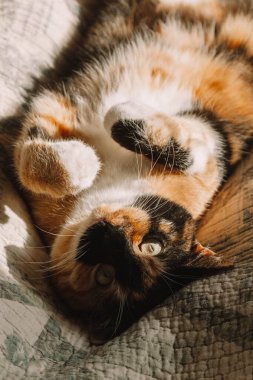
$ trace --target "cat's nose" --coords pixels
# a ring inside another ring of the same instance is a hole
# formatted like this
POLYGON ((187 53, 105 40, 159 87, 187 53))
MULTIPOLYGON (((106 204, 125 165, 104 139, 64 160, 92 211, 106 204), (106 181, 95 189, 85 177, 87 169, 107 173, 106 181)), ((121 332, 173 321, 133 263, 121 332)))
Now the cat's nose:
POLYGON ((117 267, 121 266, 123 262, 130 259, 133 254, 129 242, 122 229, 113 225, 106 221, 101 221, 88 228, 80 239, 77 251, 77 260, 89 265, 104 264, 109 264, 117 267))

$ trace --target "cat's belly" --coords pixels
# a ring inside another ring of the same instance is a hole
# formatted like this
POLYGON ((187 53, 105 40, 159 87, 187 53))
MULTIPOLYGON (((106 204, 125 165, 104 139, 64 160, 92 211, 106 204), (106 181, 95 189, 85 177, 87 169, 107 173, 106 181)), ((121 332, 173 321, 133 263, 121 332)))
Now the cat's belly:
POLYGON ((122 147, 118 144, 106 133, 100 135, 100 142, 96 144, 95 149, 101 161, 101 169, 94 183, 93 188, 99 191, 109 189, 114 192, 120 192, 123 188, 125 193, 131 193, 132 189, 136 193, 140 192, 141 194, 148 186, 146 180, 151 167, 151 162, 140 154, 134 153, 122 147))
POLYGON ((91 214, 93 210, 102 205, 125 206, 131 205, 138 196, 151 193, 151 191, 148 180, 148 176, 151 165, 151 161, 136 153, 131 152, 117 144, 103 128, 99 133, 94 133, 90 132, 88 138, 89 145, 93 147, 101 162, 101 168, 92 186, 84 191, 78 205, 80 212, 80 219, 91 214))

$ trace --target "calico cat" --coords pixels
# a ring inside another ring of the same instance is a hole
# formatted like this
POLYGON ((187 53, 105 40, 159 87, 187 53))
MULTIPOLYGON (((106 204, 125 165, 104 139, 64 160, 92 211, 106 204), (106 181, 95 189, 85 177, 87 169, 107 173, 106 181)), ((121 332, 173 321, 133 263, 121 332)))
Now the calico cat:
POLYGON ((210 270, 228 267, 232 264, 201 245, 195 238, 195 226, 232 167, 240 160, 253 133, 253 71, 252 67, 253 47, 253 7, 250 1, 111 0, 95 2, 91 2, 93 9, 93 18, 79 47, 81 52, 81 65, 52 89, 44 87, 33 99, 24 121, 22 131, 15 148, 15 163, 17 176, 26 192, 37 225, 43 230, 51 247, 51 269, 56 289, 72 310, 87 321, 93 335, 108 339, 120 333, 145 312, 160 302, 194 273, 200 275, 210 270))

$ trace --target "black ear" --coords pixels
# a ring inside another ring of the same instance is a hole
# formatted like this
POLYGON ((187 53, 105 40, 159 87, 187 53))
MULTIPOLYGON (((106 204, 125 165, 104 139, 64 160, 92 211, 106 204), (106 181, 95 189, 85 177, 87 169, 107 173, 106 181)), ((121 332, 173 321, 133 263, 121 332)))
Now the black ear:
POLYGON ((203 247, 197 240, 193 245, 191 250, 189 259, 185 265, 185 268, 202 269, 208 270, 209 269, 223 269, 221 268, 228 269, 234 267, 234 263, 230 260, 216 254, 210 249, 206 247, 203 247))

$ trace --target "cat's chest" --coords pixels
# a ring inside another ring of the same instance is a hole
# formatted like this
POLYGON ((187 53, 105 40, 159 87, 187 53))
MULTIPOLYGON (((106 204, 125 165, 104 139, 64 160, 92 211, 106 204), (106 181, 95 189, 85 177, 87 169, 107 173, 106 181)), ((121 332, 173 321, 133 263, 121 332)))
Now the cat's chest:
POLYGON ((119 178, 126 177, 135 177, 139 175, 143 175, 146 171, 145 169, 147 165, 148 160, 147 160, 136 152, 137 153, 132 152, 121 146, 113 140, 109 133, 103 129, 100 132, 93 135, 93 140, 91 137, 92 144, 101 162, 101 166, 100 177, 104 181, 118 180, 119 178))
MULTIPOLYGON (((104 162, 110 162, 110 165, 119 164, 125 164, 129 159, 132 160, 132 154, 124 148, 120 146, 112 139, 111 132, 111 126, 106 125, 106 116, 113 107, 118 106, 122 104, 129 103, 140 105, 140 108, 147 107, 155 113, 162 113, 170 116, 192 108, 192 95, 190 91, 181 87, 177 81, 171 81, 165 86, 154 88, 149 83, 145 83, 145 78, 138 78, 130 77, 129 80, 122 80, 123 83, 115 90, 104 94, 101 101, 97 106, 96 112, 82 112, 85 114, 80 130, 84 140, 95 149, 104 162)), ((143 119, 143 114, 137 111, 134 116, 137 121, 143 119)))
MULTIPOLYGON (((190 89, 182 85, 180 78, 180 72, 181 68, 177 70, 175 63, 177 57, 167 50, 162 53, 160 51, 156 53, 152 52, 153 56, 151 58, 151 52, 149 48, 145 46, 142 55, 138 54, 130 49, 129 52, 117 57, 117 66, 113 67, 111 62, 110 70, 114 73, 111 77, 105 67, 104 72, 104 76, 101 80, 101 85, 98 90, 94 85, 93 90, 86 93, 87 97, 79 110, 82 122, 80 128, 86 142, 94 148, 102 163, 101 171, 101 175, 109 178, 124 175, 139 176, 147 173, 150 168, 151 162, 142 157, 138 150, 134 153, 121 146, 112 139, 110 126, 106 125, 106 117, 111 109, 125 103, 130 103, 135 104, 149 108, 152 112, 161 113, 169 116, 174 115, 192 108, 192 93, 190 89), (116 69, 121 66, 125 68, 123 71, 116 69), (127 59, 128 65, 124 64, 127 59)), ((142 113, 136 112, 134 117, 137 121, 143 119, 142 113)))

